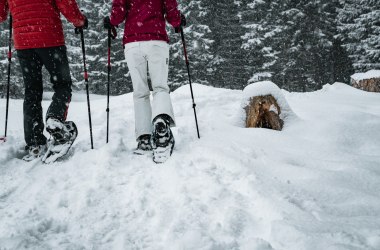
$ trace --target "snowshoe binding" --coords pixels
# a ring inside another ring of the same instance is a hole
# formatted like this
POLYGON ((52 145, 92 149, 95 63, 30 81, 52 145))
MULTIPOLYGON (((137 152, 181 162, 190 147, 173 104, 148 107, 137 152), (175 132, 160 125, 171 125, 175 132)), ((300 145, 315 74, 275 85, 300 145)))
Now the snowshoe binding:
POLYGON ((141 135, 138 139, 138 143, 137 147, 134 151, 134 154, 141 155, 148 155, 152 153, 152 147, 150 143, 151 137, 151 135, 149 134, 144 134, 146 135, 141 135))
POLYGON ((45 155, 42 159, 43 162, 48 164, 54 162, 60 158, 66 155, 74 142, 78 134, 77 128, 74 122, 70 121, 62 122, 56 119, 49 118, 47 122, 46 130, 50 133, 51 137, 48 142, 48 147, 47 151, 45 155))
POLYGON ((172 153, 174 148, 175 142, 172 132, 170 128, 170 117, 166 115, 160 115, 155 118, 153 122, 153 130, 151 138, 151 144, 153 152, 153 161, 156 163, 163 163, 170 157, 172 153))
POLYGON ((45 155, 45 154, 47 150, 47 146, 45 145, 35 145, 33 146, 26 146, 25 149, 29 153, 23 157, 22 160, 29 162, 39 158, 45 155))

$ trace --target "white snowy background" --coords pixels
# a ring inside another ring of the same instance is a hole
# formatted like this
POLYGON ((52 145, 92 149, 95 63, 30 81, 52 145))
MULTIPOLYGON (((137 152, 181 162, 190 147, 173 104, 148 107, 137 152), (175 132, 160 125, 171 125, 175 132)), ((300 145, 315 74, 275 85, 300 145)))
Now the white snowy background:
MULTIPOLYGON (((135 147, 132 93, 111 98, 110 144, 106 145, 106 98, 101 96, 91 96, 95 149, 90 151, 87 108, 84 94, 74 94, 68 119, 77 122, 79 134, 69 156, 61 162, 45 165, 37 160, 29 163, 21 161, 23 145, 22 100, 10 100, 9 140, 0 146, 0 249, 73 249, 178 249, 311 250, 380 250, 380 94, 361 91, 340 83, 324 86, 323 90, 307 93, 283 93, 294 114, 293 118, 285 120, 285 128, 281 132, 264 129, 244 129, 239 121, 243 91, 216 88, 195 84, 194 89, 200 128, 201 139, 197 139, 189 86, 184 86, 171 93, 178 125, 174 130, 176 145, 172 158, 162 165, 155 165, 150 157, 131 154, 135 147)), ((2 130, 5 108, 5 99, 0 100, 0 125, 2 130)), ((43 103, 45 112, 49 103, 47 94, 43 103)))

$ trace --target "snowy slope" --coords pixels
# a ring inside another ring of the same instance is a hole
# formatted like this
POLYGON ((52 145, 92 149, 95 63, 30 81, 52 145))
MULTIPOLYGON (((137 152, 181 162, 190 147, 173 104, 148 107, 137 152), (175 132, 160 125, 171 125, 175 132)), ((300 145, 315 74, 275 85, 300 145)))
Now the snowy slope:
MULTIPOLYGON (((299 250, 380 249, 380 95, 354 89, 346 85, 337 83, 311 93, 283 93, 298 118, 287 121, 283 132, 260 129, 243 129, 237 121, 243 92, 195 85, 194 89, 200 125, 201 139, 197 139, 188 85, 176 90, 172 95, 178 126, 175 130, 176 147, 172 158, 163 165, 155 165, 149 157, 133 155, 131 151, 135 148, 132 94, 111 98, 111 143, 105 146, 106 116, 105 110, 106 98, 98 96, 92 100, 95 149, 90 151, 86 102, 82 95, 74 95, 68 117, 78 123, 79 135, 69 159, 51 165, 44 165, 37 161, 26 163, 16 158, 21 156, 18 151, 23 145, 22 118, 22 100, 11 100, 9 142, 0 146, 0 249, 196 249, 299 250)), ((3 122, 5 101, 0 101, 1 127, 3 122)), ((45 111, 48 102, 44 101, 45 111)))

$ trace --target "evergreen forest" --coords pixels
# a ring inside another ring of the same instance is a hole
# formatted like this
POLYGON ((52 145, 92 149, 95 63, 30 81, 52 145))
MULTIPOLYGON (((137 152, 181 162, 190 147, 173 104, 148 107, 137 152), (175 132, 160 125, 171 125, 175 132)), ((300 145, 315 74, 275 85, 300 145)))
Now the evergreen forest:
MULTIPOLYGON (((372 69, 380 69, 380 0, 214 0, 178 0, 180 9, 188 19, 185 34, 193 82, 218 87, 234 89, 242 89, 251 82, 263 80, 271 80, 285 90, 302 92, 318 90, 325 84, 337 82, 349 83, 351 75, 356 72, 362 72, 372 69)), ((95 94, 106 94, 107 86, 107 32, 103 28, 103 18, 110 14, 111 0, 76 0, 89 20, 89 30, 85 31, 85 39, 91 92, 95 94)), ((118 29, 118 38, 112 41, 112 70, 111 95, 118 95, 132 91, 132 86, 124 56, 121 39, 123 34, 123 24, 118 29)), ((172 89, 188 83, 187 74, 180 35, 174 33, 174 29, 168 25, 171 49, 169 81, 172 89)), ((63 18, 72 76, 76 92, 84 89, 82 54, 80 46, 80 37, 74 33, 73 26, 63 18)), ((3 96, 7 79, 8 23, 4 22, 0 26, 0 96, 3 96)), ((23 85, 16 54, 14 53, 11 78, 11 93, 13 97, 23 97, 23 85)), ((51 90, 48 75, 43 83, 47 90, 51 90)))

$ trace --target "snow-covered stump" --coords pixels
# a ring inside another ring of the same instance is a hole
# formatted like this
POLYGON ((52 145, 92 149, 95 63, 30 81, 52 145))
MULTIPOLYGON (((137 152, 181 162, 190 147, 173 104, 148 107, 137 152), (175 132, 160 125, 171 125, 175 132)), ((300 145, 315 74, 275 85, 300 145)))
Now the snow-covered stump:
POLYGON ((280 117, 281 110, 275 98, 271 95, 267 95, 263 96, 257 96, 250 98, 249 104, 244 108, 246 112, 246 128, 265 128, 277 130, 282 130, 284 122, 280 117))
POLYGON ((261 81, 263 82, 258 82, 248 85, 243 91, 243 96, 242 107, 245 112, 245 128, 265 128, 282 131, 284 124, 285 118, 292 114, 293 114, 280 88, 272 82, 268 81, 261 81))
POLYGON ((366 91, 371 92, 380 92, 380 70, 371 70, 364 73, 357 73, 351 76, 351 83, 353 87, 366 91))

